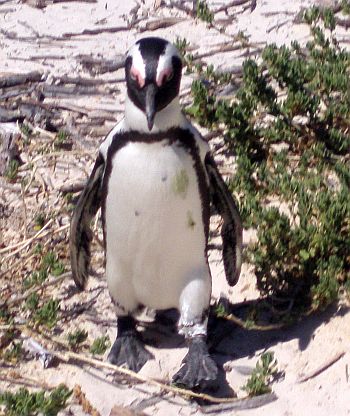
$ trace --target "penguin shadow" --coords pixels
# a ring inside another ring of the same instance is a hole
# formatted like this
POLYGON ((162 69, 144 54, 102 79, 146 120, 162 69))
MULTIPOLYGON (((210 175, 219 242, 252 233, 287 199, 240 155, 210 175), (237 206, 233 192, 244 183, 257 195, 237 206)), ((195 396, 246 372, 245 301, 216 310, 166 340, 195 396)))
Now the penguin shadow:
POLYGON ((67 300, 75 296, 80 294, 81 293, 81 289, 80 289, 72 282, 65 288, 64 295, 64 299, 67 300))
POLYGON ((153 321, 147 322, 139 322, 139 326, 143 328, 141 332, 142 339, 145 344, 160 349, 168 349, 181 347, 184 342, 184 337, 179 334, 178 333, 177 323, 179 319, 179 312, 175 309, 170 309, 168 310, 154 311, 153 321))
MULTIPOLYGON (((278 342, 287 342, 298 338, 299 347, 300 351, 305 350, 314 336, 315 331, 319 326, 337 316, 344 316, 350 309, 348 306, 340 306, 336 304, 330 306, 324 311, 301 317, 298 321, 280 328, 263 330, 244 328, 234 323, 223 318, 217 318, 212 313, 208 328, 208 341, 213 352, 223 355, 227 355, 228 360, 254 356, 257 351, 274 347, 278 342)), ((256 300, 234 305, 229 303, 229 311, 242 320, 245 320, 249 311, 256 309, 266 304, 266 300, 256 300)))
MULTIPOLYGON (((258 351, 266 351, 274 348, 278 343, 291 341, 297 339, 300 351, 304 351, 308 346, 319 326, 330 321, 332 318, 345 315, 350 309, 348 306, 340 306, 335 304, 330 306, 324 311, 300 318, 297 322, 281 328, 263 330, 244 328, 231 321, 221 318, 217 318, 212 311, 209 319, 208 330, 208 344, 212 355, 218 366, 224 373, 223 368, 226 362, 233 361, 232 365, 235 369, 234 361, 243 358, 253 358, 258 351)), ((228 310, 241 319, 245 320, 249 312, 254 308, 258 308, 266 304, 266 300, 257 300, 236 304, 228 304, 228 310)), ((225 378, 223 383, 220 387, 218 393, 221 397, 227 389, 227 383, 225 378)), ((278 378, 284 377, 282 373, 279 373, 278 378)))
MULTIPOLYGON (((217 317, 212 307, 208 324, 208 343, 210 354, 218 366, 218 376, 215 388, 200 389, 201 392, 208 393, 216 397, 235 397, 235 393, 226 380, 225 363, 232 362, 233 368, 235 367, 234 361, 243 358, 252 358, 259 351, 272 349, 279 343, 297 339, 300 351, 306 350, 317 328, 337 316, 344 316, 350 309, 346 306, 335 305, 330 306, 324 311, 300 318, 297 322, 279 329, 273 329, 261 330, 244 328, 231 321, 217 317)), ((184 337, 177 333, 177 326, 178 314, 176 310, 157 312, 154 321, 147 325, 142 332, 142 337, 145 343, 158 349, 165 348, 169 349, 187 346, 184 337)), ((236 304, 227 303, 228 310, 244 321, 252 309, 263 308, 267 300, 255 300, 236 304)))

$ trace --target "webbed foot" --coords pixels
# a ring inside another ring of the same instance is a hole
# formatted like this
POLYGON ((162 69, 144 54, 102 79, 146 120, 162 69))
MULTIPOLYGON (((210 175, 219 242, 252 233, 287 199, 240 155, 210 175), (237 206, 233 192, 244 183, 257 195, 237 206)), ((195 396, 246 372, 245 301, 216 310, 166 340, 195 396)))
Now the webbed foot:
POLYGON ((205 337, 195 337, 189 340, 189 350, 182 363, 183 364, 179 371, 173 376, 173 382, 191 389, 197 387, 201 389, 212 389, 217 387, 218 368, 214 360, 210 357, 206 343, 205 337))
POLYGON ((110 351, 107 359, 111 363, 120 366, 125 365, 132 371, 138 372, 148 360, 154 358, 152 354, 148 351, 146 349, 140 339, 135 327, 135 322, 133 318, 129 317, 124 317, 122 318, 118 318, 118 335, 110 351))

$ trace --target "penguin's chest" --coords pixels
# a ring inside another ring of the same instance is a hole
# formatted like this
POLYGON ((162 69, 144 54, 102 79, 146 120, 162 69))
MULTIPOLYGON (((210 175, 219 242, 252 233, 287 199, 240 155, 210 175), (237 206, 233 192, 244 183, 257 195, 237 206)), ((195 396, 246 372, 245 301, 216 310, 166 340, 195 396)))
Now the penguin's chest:
POLYGON ((114 276, 107 275, 107 279, 125 279, 133 281, 133 289, 140 303, 153 307, 175 307, 182 289, 200 269, 206 269, 205 247, 206 241, 203 220, 203 205, 193 158, 183 147, 175 144, 170 145, 165 142, 157 143, 130 143, 118 151, 113 157, 111 174, 109 180, 105 208, 107 261, 107 266, 113 264, 114 276))

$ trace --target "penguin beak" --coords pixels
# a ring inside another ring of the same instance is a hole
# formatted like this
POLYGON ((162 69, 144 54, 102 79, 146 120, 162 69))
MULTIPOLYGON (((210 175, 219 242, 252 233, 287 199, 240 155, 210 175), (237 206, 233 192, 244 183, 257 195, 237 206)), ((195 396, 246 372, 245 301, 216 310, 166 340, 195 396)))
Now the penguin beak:
POLYGON ((148 127, 150 131, 152 130, 154 123, 154 119, 156 114, 155 105, 155 96, 157 91, 157 87, 152 83, 151 83, 146 86, 145 108, 148 127))

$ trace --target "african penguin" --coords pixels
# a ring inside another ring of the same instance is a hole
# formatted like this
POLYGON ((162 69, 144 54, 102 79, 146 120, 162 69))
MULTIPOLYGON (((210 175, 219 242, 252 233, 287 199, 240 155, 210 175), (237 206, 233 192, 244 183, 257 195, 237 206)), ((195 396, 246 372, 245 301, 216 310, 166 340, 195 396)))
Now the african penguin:
POLYGON ((219 173, 206 141, 182 113, 179 102, 179 92, 182 68, 181 58, 175 46, 162 38, 148 37, 137 41, 127 54, 125 68, 127 91, 124 119, 114 127, 102 143, 92 172, 75 208, 71 222, 70 241, 72 272, 77 286, 83 290, 88 277, 91 234, 89 224, 101 206, 106 256, 106 277, 110 294, 116 309, 118 330, 116 339, 108 356, 109 362, 138 371, 152 355, 145 348, 137 331, 135 316, 143 306, 159 310, 177 308, 180 314, 178 328, 188 341, 188 352, 179 371, 173 376, 173 381, 189 388, 204 387, 217 380, 217 366, 209 354, 206 342, 207 324, 211 293, 211 276, 207 257, 210 211, 211 203, 222 218, 223 262, 228 283, 233 286, 239 278, 241 264, 242 230, 240 218, 232 196, 219 173))

